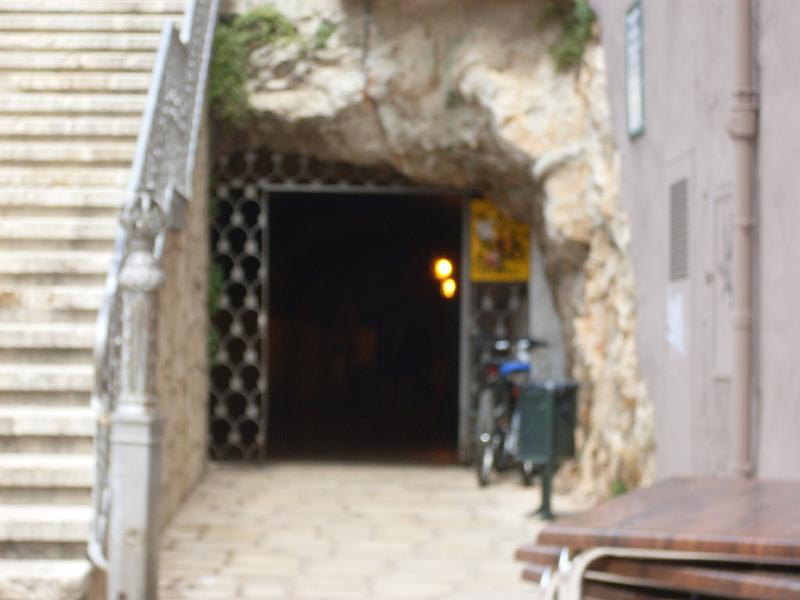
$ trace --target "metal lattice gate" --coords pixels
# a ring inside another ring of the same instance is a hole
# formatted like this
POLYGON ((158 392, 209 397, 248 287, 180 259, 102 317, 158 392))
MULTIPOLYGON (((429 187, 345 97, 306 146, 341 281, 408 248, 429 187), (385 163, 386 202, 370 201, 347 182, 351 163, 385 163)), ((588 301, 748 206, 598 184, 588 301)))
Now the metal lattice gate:
MULTIPOLYGON (((346 164, 321 162, 306 156, 288 155, 262 150, 222 157, 215 167, 211 237, 213 261, 211 277, 212 315, 209 449, 213 458, 255 460, 264 458, 266 449, 268 402, 267 341, 268 315, 268 264, 269 240, 268 205, 271 192, 426 195, 455 195, 467 198, 464 193, 446 189, 421 187, 386 168, 361 168, 346 164)), ((462 323, 461 330, 459 451, 462 459, 468 459, 471 446, 472 417, 478 384, 473 366, 480 359, 469 339, 477 335, 524 335, 527 304, 524 284, 470 285, 467 277, 462 277, 462 323)), ((468 251, 462 251, 462 273, 468 272, 468 251)))
POLYGON ((210 286, 218 291, 218 302, 212 308, 214 333, 211 342, 210 452, 215 459, 259 459, 264 457, 266 449, 268 397, 267 348, 268 304, 268 204, 270 194, 276 192, 369 194, 454 194, 453 190, 446 190, 420 187, 388 168, 363 168, 341 163, 321 162, 307 156, 282 154, 264 150, 222 157, 216 165, 211 236, 214 263, 210 286))
POLYGON ((216 176, 220 182, 213 192, 214 204, 212 218, 211 242, 213 251, 213 263, 210 281, 214 330, 210 340, 211 350, 210 447, 213 457, 222 459, 239 458, 258 458, 263 456, 266 434, 263 419, 266 409, 267 376, 265 358, 265 336, 267 315, 265 302, 267 273, 266 240, 268 213, 265 209, 266 192, 245 172, 236 177, 227 171, 228 162, 222 161, 216 176))

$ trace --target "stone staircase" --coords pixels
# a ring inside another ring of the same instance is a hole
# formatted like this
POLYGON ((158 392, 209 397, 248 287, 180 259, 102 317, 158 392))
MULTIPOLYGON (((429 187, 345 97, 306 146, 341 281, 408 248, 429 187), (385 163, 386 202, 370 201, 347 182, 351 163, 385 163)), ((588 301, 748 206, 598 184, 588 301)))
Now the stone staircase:
POLYGON ((94 429, 89 400, 93 379, 92 351, 96 313, 100 304, 117 226, 117 215, 127 181, 161 29, 166 18, 181 19, 185 0, 0 0, 0 600, 84 598, 89 565, 85 558, 90 516, 90 490, 93 473, 92 437, 94 429))

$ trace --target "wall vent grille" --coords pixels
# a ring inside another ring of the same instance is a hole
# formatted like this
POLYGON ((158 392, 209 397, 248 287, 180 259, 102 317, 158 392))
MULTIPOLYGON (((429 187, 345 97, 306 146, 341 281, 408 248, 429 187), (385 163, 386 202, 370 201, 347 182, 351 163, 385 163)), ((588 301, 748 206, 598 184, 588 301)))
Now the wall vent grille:
POLYGON ((674 281, 686 279, 689 273, 689 234, 688 211, 688 183, 686 179, 682 179, 670 185, 670 263, 669 268, 670 280, 674 281))

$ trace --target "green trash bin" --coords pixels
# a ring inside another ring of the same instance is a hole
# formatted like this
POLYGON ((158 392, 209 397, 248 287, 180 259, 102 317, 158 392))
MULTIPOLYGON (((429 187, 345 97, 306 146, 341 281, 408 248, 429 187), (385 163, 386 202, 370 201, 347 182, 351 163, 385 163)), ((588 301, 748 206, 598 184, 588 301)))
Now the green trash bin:
POLYGON ((562 462, 575 456, 575 433, 578 384, 571 382, 541 381, 527 384, 522 386, 518 404, 520 419, 520 429, 518 453, 520 461, 529 461, 542 467, 542 504, 537 513, 546 519, 552 519, 551 504, 552 480, 556 467, 562 462))

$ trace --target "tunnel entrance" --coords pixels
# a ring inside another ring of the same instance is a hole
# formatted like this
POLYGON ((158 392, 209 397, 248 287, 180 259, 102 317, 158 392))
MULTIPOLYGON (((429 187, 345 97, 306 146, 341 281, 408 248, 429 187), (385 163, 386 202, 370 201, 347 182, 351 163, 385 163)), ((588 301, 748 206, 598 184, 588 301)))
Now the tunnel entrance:
POLYGON ((461 198, 415 194, 338 194, 324 193, 275 193, 269 198, 269 336, 268 369, 269 390, 267 456, 384 459, 425 458, 456 459, 458 415, 459 300, 442 298, 431 268, 437 256, 455 260, 460 256, 461 198))
MULTIPOLYGON (((466 338, 464 296, 445 300, 432 273, 433 259, 445 255, 457 265, 467 256, 462 245, 466 197, 462 191, 420 186, 390 169, 325 162, 303 155, 287 155, 264 149, 220 156, 215 164, 212 210, 209 312, 212 316, 209 443, 211 458, 226 460, 255 460, 275 457, 423 457, 450 460, 468 444, 468 388, 465 384, 466 338)), ((464 271, 453 274, 463 284, 464 271)))
POLYGON ((529 321, 527 266, 520 279, 483 281, 475 275, 474 266, 494 268, 503 237, 496 237, 497 226, 484 212, 488 203, 462 191, 421 186, 390 169, 322 162, 305 155, 286 155, 265 149, 221 156, 215 164, 212 202, 209 307, 212 323, 209 341, 210 360, 209 449, 212 458, 226 460, 260 460, 270 456, 451 459, 470 460, 480 379, 481 347, 475 339, 525 335, 529 321), (456 298, 445 301, 432 271, 433 260, 443 255, 455 262, 456 298))

